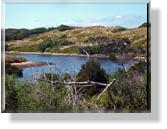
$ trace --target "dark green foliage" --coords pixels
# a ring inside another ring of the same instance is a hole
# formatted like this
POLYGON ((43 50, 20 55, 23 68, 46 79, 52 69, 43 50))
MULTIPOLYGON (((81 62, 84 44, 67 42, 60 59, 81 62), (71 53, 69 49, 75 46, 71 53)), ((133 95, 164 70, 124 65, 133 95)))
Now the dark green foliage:
POLYGON ((5 74, 7 74, 12 75, 12 74, 16 75, 20 77, 22 77, 22 73, 23 75, 22 70, 22 69, 19 68, 14 66, 10 66, 12 65, 8 63, 5 63, 5 74))
POLYGON ((52 47, 54 45, 52 40, 48 39, 44 40, 40 45, 39 43, 39 51, 41 52, 45 52, 46 49, 52 47))
MULTIPOLYGON (((132 52, 133 50, 130 46, 131 43, 129 39, 125 38, 112 40, 104 38, 103 38, 99 41, 101 45, 95 46, 90 46, 92 47, 88 46, 83 48, 91 55, 94 54, 106 54, 113 53, 118 54, 132 52)), ((81 49, 80 52, 81 54, 85 54, 84 53, 81 49)))
POLYGON ((12 47, 9 49, 13 51, 24 52, 35 52, 39 51, 39 48, 37 44, 31 44, 33 45, 28 45, 25 47, 17 46, 19 47, 12 47))
POLYGON ((133 47, 132 48, 135 53, 141 55, 146 55, 147 53, 147 39, 146 39, 139 41, 131 46, 133 47))
MULTIPOLYGON (((96 82, 107 83, 108 80, 108 76, 104 69, 100 67, 100 65, 97 61, 93 60, 89 60, 86 64, 83 64, 80 71, 77 75, 77 81, 94 81, 96 82)), ((88 96, 92 96, 100 92, 102 87, 100 86, 96 86, 92 87, 89 87, 87 91, 86 92, 86 93, 88 96)))
POLYGON ((115 74, 117 75, 114 75, 116 79, 116 82, 112 85, 112 89, 111 91, 113 94, 115 101, 115 102, 117 105, 118 111, 122 110, 137 111, 142 111, 147 109, 147 94, 145 78, 145 74, 147 74, 146 63, 144 62, 140 62, 131 68, 128 72, 128 73, 128 77, 126 72, 124 72, 120 71, 115 74), (121 102, 121 103, 119 102, 120 100, 121 102))
MULTIPOLYGON (((140 28, 141 27, 147 27, 147 22, 142 24, 138 27, 140 28)), ((149 27, 151 27, 151 23, 149 23, 149 27)))
POLYGON ((112 42, 111 39, 110 39, 106 37, 90 37, 84 42, 87 43, 96 43, 103 44, 112 42))
POLYGON ((144 23, 139 26, 140 27, 147 27, 147 23, 144 23))
POLYGON ((58 86, 60 85, 55 86, 60 88, 59 89, 55 89, 52 85, 44 82, 32 83, 25 82, 19 81, 11 76, 6 75, 5 81, 5 85, 6 93, 5 91, 6 97, 5 96, 6 102, 6 112, 66 112, 71 109, 71 105, 67 105, 64 99, 65 92, 66 92, 62 85, 58 86))
POLYGON ((19 68, 14 66, 11 66, 11 63, 17 63, 24 62, 27 60, 21 57, 17 57, 9 55, 6 55, 5 58, 5 74, 9 74, 9 75, 13 74, 18 76, 21 77, 22 75, 22 69, 19 68))
POLYGON ((6 110, 14 112, 16 112, 18 107, 18 95, 15 84, 15 77, 13 76, 5 75, 5 106, 6 110))
POLYGON ((116 60, 116 55, 114 53, 110 53, 112 54, 109 54, 109 59, 112 60, 116 60))
MULTIPOLYGON (((38 51, 43 52, 47 51, 50 52, 54 52, 53 49, 57 49, 58 50, 58 49, 60 46, 64 46, 73 44, 73 42, 66 40, 65 36, 64 36, 60 38, 57 37, 52 39, 46 39, 41 43, 40 43, 38 47, 39 47, 38 51)), ((57 52, 59 51, 57 51, 55 51, 57 52)))
POLYGON ((5 32, 5 39, 6 41, 13 40, 19 40, 24 38, 25 37, 29 36, 29 30, 27 29, 6 29, 5 32))
POLYGON ((139 75, 139 73, 142 74, 146 73, 147 71, 147 66, 146 62, 142 61, 136 64, 136 65, 131 67, 131 70, 130 68, 129 72, 133 71, 138 73, 139 75))
POLYGON ((63 34, 59 37, 62 38, 67 38, 67 35, 63 34))
POLYGON ((100 67, 100 65, 97 61, 93 60, 89 60, 86 64, 83 64, 80 71, 77 76, 79 82, 80 81, 89 81, 87 80, 93 81, 105 83, 107 82, 107 75, 104 69, 100 67))
POLYGON ((63 39, 59 41, 59 44, 62 46, 70 45, 74 43, 73 42, 63 39))
MULTIPOLYGON (((104 87, 95 86, 91 87, 85 88, 85 91, 81 93, 82 97, 81 98, 77 98, 78 100, 76 105, 72 105, 68 103, 66 93, 68 93, 65 87, 61 84, 57 84, 53 85, 46 82, 38 81, 35 83, 31 83, 27 82, 19 81, 13 76, 6 75, 5 82, 6 90, 5 95, 6 93, 6 112, 69 112, 74 111, 72 112, 84 111, 86 110, 96 112, 101 111, 106 112, 104 111, 125 112, 145 112, 147 108, 147 90, 146 92, 147 84, 147 71, 146 66, 148 65, 144 62, 140 62, 129 69, 127 73, 122 70, 118 70, 115 74, 111 76, 107 75, 105 71, 101 68, 99 63, 94 60, 89 60, 86 64, 82 65, 81 71, 77 74, 77 81, 94 81, 98 82, 107 83, 111 82, 114 77, 117 80, 113 83, 111 88, 106 92, 97 100, 97 96, 103 91, 104 87), (113 110, 115 105, 117 110, 113 110), (111 98, 112 95, 113 101, 111 98)), ((60 81, 60 82, 64 81, 69 82, 73 80, 72 76, 67 73, 63 75, 54 74, 48 73, 50 74, 45 74, 47 80, 60 81)))
POLYGON ((143 23, 143 24, 138 27, 147 27, 147 23, 143 23))
POLYGON ((49 29, 42 27, 42 28, 28 29, 6 29, 5 32, 5 39, 6 41, 13 40, 20 40, 26 37, 28 37, 35 34, 38 34, 50 31, 56 28, 51 27, 53 28, 47 28, 49 29))
POLYGON ((65 25, 61 25, 56 28, 57 29, 60 31, 64 31, 73 29, 74 27, 69 26, 65 25))
POLYGON ((115 33, 127 30, 128 29, 121 27, 119 27, 115 29, 111 32, 115 33))

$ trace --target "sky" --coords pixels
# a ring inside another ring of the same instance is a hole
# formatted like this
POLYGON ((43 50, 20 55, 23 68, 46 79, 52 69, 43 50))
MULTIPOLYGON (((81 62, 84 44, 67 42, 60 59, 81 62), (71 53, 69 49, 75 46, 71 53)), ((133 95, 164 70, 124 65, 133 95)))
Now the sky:
POLYGON ((83 26, 81 27, 90 26, 94 26, 98 25, 105 26, 120 26, 129 28, 133 28, 138 26, 147 21, 147 4, 5 4, 5 28, 26 28, 30 29, 40 27, 54 27, 58 26, 62 24, 74 26, 83 26))

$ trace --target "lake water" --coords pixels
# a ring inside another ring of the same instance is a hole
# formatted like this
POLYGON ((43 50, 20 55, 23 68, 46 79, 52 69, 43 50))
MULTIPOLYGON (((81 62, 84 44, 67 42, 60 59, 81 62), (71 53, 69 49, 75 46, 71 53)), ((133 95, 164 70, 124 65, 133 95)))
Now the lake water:
MULTIPOLYGON (((122 68, 122 64, 121 66, 118 62, 110 61, 109 59, 95 58, 90 58, 88 59, 87 57, 71 56, 62 56, 44 55, 29 55, 11 54, 19 57, 23 57, 25 58, 29 61, 40 62, 46 62, 52 65, 46 66, 40 66, 24 68, 23 71, 23 77, 20 79, 31 81, 33 81, 35 77, 39 77, 41 74, 46 73, 51 73, 49 72, 57 73, 61 74, 66 73, 74 74, 79 72, 81 68, 82 65, 86 63, 89 59, 93 59, 97 61, 101 64, 101 67, 105 69, 105 70, 108 74, 112 74, 117 70, 120 68, 121 70, 122 68)), ((131 66, 132 62, 130 64, 130 62, 126 65, 129 67, 131 66)))

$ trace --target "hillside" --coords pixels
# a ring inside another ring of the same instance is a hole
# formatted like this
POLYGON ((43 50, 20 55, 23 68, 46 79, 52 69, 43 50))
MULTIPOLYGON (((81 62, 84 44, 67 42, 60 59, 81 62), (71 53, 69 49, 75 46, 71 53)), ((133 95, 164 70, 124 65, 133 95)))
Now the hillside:
POLYGON ((7 51, 31 52, 41 52, 62 53, 84 54, 86 50, 90 55, 99 54, 108 55, 113 54, 117 54, 132 53, 135 55, 146 56, 147 50, 147 29, 145 26, 131 29, 128 29, 120 27, 106 27, 102 26, 82 27, 73 27, 63 26, 62 24, 62 26, 55 28, 52 30, 45 32, 33 35, 29 35, 29 36, 19 40, 14 40, 6 41, 5 47, 6 46, 7 51))

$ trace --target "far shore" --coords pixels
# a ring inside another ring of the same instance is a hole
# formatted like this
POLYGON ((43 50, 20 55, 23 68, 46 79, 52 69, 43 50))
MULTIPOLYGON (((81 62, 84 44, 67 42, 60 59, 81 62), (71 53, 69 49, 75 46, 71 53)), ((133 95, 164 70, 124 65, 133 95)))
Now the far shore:
MULTIPOLYGON (((55 53, 43 52, 45 53, 39 52, 23 52, 11 51, 7 51, 4 53, 9 54, 21 54, 30 55, 28 54, 37 55, 51 55, 55 56, 53 55, 58 56, 74 56, 87 57, 87 55, 79 54, 65 53, 55 53)), ((91 57, 104 58, 108 59, 106 58, 109 58, 109 56, 100 54, 95 54, 93 55, 88 56, 91 57)))
MULTIPOLYGON (((87 55, 79 54, 65 53, 51 53, 47 52, 41 53, 43 52, 23 52, 11 51, 7 51, 4 53, 9 54, 18 54, 29 55, 33 54, 31 55, 45 55, 60 56, 75 56, 84 57, 88 57, 87 55)), ((91 57, 100 58, 107 59, 110 57, 108 55, 100 54, 95 54, 93 55, 89 55, 89 57, 91 57)), ((132 57, 132 59, 140 61, 146 61, 146 58, 141 56, 139 57, 135 56, 137 57, 132 57)), ((116 56, 116 60, 119 60, 120 58, 120 56, 116 56)))

